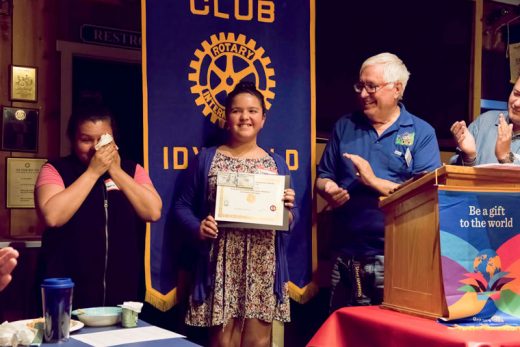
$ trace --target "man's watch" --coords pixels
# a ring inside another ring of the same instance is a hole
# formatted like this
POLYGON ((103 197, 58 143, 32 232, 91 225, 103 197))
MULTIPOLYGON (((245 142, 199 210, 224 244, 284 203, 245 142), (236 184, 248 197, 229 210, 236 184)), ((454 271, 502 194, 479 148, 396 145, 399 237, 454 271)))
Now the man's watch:
POLYGON ((507 156, 503 159, 497 158, 498 162, 502 164, 507 163, 513 163, 515 158, 515 155, 510 151, 507 156))

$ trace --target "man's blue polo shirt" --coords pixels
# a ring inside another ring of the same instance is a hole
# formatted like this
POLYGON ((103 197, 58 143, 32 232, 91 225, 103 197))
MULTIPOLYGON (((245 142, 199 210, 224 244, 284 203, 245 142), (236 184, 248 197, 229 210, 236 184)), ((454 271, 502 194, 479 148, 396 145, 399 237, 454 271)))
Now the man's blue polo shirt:
POLYGON ((346 254, 382 254, 384 247, 384 216, 378 207, 378 193, 360 182, 356 175, 356 171, 351 161, 343 157, 343 153, 357 154, 368 161, 377 177, 400 183, 419 173, 433 170, 441 165, 439 149, 434 129, 426 122, 408 112, 400 102, 401 113, 397 120, 380 137, 362 112, 356 112, 342 117, 336 123, 332 134, 321 159, 318 169, 318 177, 331 179, 349 191, 351 199, 335 213, 339 219, 334 244, 346 254))

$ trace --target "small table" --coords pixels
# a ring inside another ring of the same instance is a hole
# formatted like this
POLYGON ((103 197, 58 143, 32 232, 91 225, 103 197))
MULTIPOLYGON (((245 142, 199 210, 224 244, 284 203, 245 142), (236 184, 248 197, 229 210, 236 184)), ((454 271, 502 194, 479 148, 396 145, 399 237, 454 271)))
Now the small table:
POLYGON ((520 346, 520 332, 516 331, 481 330, 463 331, 449 328, 433 320, 417 317, 381 308, 377 306, 364 306, 362 307, 345 307, 334 312, 323 324, 307 345, 309 347, 333 346, 354 347, 388 346, 455 347, 505 347, 520 346))
MULTIPOLYGON (((90 327, 86 326, 78 331, 71 333, 69 340, 64 343, 42 343, 42 347, 52 346, 61 347, 81 347, 92 346, 76 339, 72 338, 83 334, 119 330, 126 330, 129 332, 133 329, 141 327, 150 327, 154 326, 142 320, 138 320, 138 324, 136 328, 123 328, 120 324, 106 327, 90 327)), ((148 347, 161 347, 165 346, 184 347, 195 347, 200 346, 181 337, 176 338, 163 339, 139 342, 119 344, 116 346, 148 347)))

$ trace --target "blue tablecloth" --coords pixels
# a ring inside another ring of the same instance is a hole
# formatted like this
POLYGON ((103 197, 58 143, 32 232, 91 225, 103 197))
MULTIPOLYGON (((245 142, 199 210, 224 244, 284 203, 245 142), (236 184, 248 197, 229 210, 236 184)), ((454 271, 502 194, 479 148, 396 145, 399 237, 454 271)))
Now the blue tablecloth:
MULTIPOLYGON (((71 333, 71 338, 67 342, 57 343, 43 343, 42 347, 52 346, 67 347, 84 347, 89 345, 80 341, 76 340, 72 337, 81 334, 108 331, 118 329, 126 329, 118 325, 106 327, 84 327, 78 331, 71 333)), ((169 339, 165 339, 132 343, 127 343, 117 346, 145 347, 162 347, 166 346, 183 347, 193 347, 200 346, 183 338, 173 338, 169 339)), ((152 326, 148 323, 139 319, 138 323, 138 327, 152 326)), ((132 327, 127 329, 133 329, 132 327)))

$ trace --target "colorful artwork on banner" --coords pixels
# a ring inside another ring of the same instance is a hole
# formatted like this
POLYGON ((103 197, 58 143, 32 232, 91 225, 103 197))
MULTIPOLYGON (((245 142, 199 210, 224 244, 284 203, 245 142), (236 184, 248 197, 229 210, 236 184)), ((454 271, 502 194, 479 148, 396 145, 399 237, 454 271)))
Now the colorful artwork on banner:
POLYGON ((518 250, 520 246, 520 211, 518 207, 520 193, 508 192, 481 192, 439 191, 439 210, 442 268, 445 294, 449 312, 449 324, 468 325, 520 325, 520 254, 518 250))
POLYGON ((200 1, 143 1, 143 69, 145 76, 145 161, 152 179, 163 200, 163 218, 149 227, 147 250, 147 301, 162 309, 169 309, 176 301, 177 272, 180 236, 176 232, 171 215, 171 207, 181 184, 179 178, 202 147, 208 147, 221 142, 225 125, 224 102, 227 95, 241 79, 252 81, 265 96, 267 109, 267 120, 259 140, 259 145, 285 157, 293 180, 301 217, 291 232, 288 257, 292 297, 306 297, 306 287, 312 280, 312 173, 315 166, 311 154, 314 145, 313 84, 313 21, 314 1, 280 3, 268 0, 214 2, 200 1))

